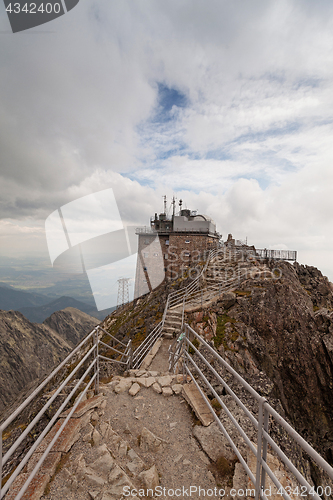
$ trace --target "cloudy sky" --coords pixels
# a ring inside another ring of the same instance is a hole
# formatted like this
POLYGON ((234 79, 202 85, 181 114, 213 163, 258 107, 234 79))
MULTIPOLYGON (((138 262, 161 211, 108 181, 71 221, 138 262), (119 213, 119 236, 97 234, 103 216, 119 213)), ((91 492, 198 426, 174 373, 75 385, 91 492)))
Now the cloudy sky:
POLYGON ((333 3, 329 0, 163 0, 82 0, 71 12, 49 23, 25 32, 12 34, 3 3, 0 4, 0 195, 0 256, 48 256, 44 226, 47 217, 59 207, 78 198, 112 187, 124 217, 130 224, 149 224, 149 216, 163 209, 162 195, 181 197, 188 207, 210 215, 225 238, 229 232, 261 248, 286 248, 297 250, 300 263, 318 266, 333 282, 333 3))

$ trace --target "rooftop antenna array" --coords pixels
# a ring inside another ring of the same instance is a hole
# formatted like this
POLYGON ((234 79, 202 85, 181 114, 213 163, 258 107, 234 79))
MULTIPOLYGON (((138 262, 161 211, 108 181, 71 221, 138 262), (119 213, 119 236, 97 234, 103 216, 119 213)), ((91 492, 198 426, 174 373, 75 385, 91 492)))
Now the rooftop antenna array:
POLYGON ((117 280, 118 282, 118 291, 117 304, 117 308, 118 308, 125 304, 129 302, 129 282, 130 278, 121 278, 117 280))
POLYGON ((174 195, 172 200, 173 212, 173 217, 175 216, 175 212, 176 198, 174 195))

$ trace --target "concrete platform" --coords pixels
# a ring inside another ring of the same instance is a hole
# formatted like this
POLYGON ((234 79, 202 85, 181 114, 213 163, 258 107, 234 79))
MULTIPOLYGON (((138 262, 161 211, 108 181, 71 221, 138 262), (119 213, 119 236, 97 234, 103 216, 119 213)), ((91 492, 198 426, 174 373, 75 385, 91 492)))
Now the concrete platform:
POLYGON ((197 417, 201 422, 206 427, 210 425, 214 420, 214 418, 205 401, 197 388, 194 383, 189 384, 185 384, 183 387, 183 395, 186 400, 194 411, 197 417))

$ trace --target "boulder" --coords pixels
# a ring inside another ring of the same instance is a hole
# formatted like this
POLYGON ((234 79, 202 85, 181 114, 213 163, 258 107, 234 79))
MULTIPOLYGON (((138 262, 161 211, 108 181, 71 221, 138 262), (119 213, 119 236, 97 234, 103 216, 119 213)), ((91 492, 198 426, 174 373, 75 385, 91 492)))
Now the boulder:
POLYGON ((156 382, 152 385, 153 390, 157 393, 159 394, 162 393, 162 390, 160 385, 156 382))
POLYGON ((125 392, 129 390, 132 384, 132 379, 126 378, 124 378, 119 381, 119 383, 114 387, 114 391, 118 394, 125 392))
POLYGON ((168 397, 172 396, 173 395, 173 391, 171 387, 164 387, 163 386, 162 391, 163 396, 168 397))
POLYGON ((196 438, 199 442, 203 450, 204 450, 211 460, 216 461, 220 456, 224 456, 227 460, 231 460, 234 458, 234 454, 227 440, 224 436, 220 431, 217 424, 214 422, 207 427, 201 426, 194 426, 193 433, 196 438))
POLYGON ((140 445, 141 450, 144 452, 158 452, 162 450, 163 442, 165 442, 163 439, 158 437, 146 428, 144 427, 141 434, 140 445))
POLYGON ((129 390, 129 394, 132 396, 136 396, 137 394, 140 390, 140 385, 138 383, 134 383, 130 388, 129 390))
MULTIPOLYGON (((145 486, 146 490, 154 490, 159 484, 159 479, 158 472, 155 465, 154 464, 151 468, 146 471, 141 472, 137 478, 141 479, 145 486)), ((150 493, 149 491, 149 496, 153 496, 150 493)))

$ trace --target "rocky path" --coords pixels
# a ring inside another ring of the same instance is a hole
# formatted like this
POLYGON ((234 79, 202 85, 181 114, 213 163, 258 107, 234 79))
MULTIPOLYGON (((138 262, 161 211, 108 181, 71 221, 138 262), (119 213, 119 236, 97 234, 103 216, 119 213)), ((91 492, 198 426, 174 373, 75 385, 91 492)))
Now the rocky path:
MULTIPOLYGON (((100 396, 93 396, 80 403, 65 429, 57 441, 42 468, 24 496, 22 500, 115 500, 141 498, 169 499, 190 497, 196 500, 205 496, 216 498, 238 498, 230 494, 231 488, 253 488, 227 442, 220 432, 215 422, 206 427, 199 424, 183 396, 182 375, 172 375, 153 368, 164 368, 169 340, 163 340, 161 347, 148 370, 131 370, 128 377, 115 376, 107 385, 100 384, 100 396)), ((64 418, 69 413, 65 412, 34 454, 23 473, 18 478, 5 500, 14 499, 23 481, 27 478, 64 418)), ((272 468, 282 477, 286 474, 278 462, 269 456, 272 468)), ((222 414, 221 419, 233 438, 235 434, 222 414)), ((257 464, 249 454, 247 460, 254 472, 257 464)), ((229 400, 230 409, 236 417, 238 413, 229 400)), ((248 433, 255 442, 255 434, 248 433)), ((241 452, 246 459, 246 449, 241 452)), ((273 495, 272 500, 281 500, 273 495)))
MULTIPOLYGON (((48 493, 41 497, 45 500, 82 500, 112 500, 131 497, 125 494, 129 489, 138 491, 159 486, 166 489, 166 494, 161 498, 169 498, 167 490, 184 489, 189 491, 190 487, 209 489, 216 487, 214 476, 208 469, 210 462, 192 434, 193 418, 188 406, 182 396, 175 394, 167 396, 157 392, 158 381, 162 384, 177 382, 168 376, 161 376, 155 372, 143 372, 141 377, 136 377, 140 389, 136 396, 131 396, 128 391, 128 385, 135 386, 136 382, 131 379, 117 379, 107 386, 102 386, 104 397, 100 409, 90 410, 90 421, 81 429, 79 438, 58 468, 48 488, 48 493), (156 382, 149 387, 144 387, 144 380, 152 379, 151 375, 155 375, 156 382)), ((176 384, 172 384, 177 393, 176 384)))

